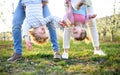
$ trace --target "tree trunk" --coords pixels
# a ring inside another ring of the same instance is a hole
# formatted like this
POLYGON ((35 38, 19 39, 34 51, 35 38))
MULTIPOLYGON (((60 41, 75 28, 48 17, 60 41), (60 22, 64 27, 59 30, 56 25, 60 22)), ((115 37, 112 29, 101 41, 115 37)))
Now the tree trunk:
POLYGON ((110 41, 113 42, 114 40, 114 34, 112 29, 111 33, 111 37, 110 41))

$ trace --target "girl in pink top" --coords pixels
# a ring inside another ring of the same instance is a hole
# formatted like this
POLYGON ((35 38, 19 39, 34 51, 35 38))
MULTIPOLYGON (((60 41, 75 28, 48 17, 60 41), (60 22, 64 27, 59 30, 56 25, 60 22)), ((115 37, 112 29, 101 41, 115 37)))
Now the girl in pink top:
POLYGON ((93 9, 92 5, 91 0, 66 0, 66 5, 68 9, 66 14, 64 18, 63 19, 63 27, 65 27, 64 30, 63 43, 64 53, 62 54, 62 58, 64 59, 68 59, 68 53, 70 46, 70 36, 71 28, 73 33, 72 36, 75 38, 73 39, 80 40, 84 40, 86 38, 86 34, 85 27, 87 24, 88 29, 89 28, 91 36, 91 40, 93 44, 94 50, 94 54, 102 55, 106 55, 99 47, 99 38, 97 28, 95 23, 95 19, 93 19, 97 16, 94 14, 93 13, 93 9), (85 23, 88 23, 89 20, 91 22, 88 24, 85 23), (64 24, 65 23, 67 24, 64 24))

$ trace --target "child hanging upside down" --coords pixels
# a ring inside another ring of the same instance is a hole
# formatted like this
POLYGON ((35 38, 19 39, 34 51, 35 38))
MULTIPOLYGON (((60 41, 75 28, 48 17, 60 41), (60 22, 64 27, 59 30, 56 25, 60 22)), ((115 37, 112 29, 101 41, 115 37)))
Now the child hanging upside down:
POLYGON ((96 16, 96 14, 92 15, 87 12, 87 8, 86 5, 82 5, 85 4, 79 0, 78 4, 77 2, 76 5, 74 5, 75 3, 74 4, 75 0, 71 0, 70 2, 70 0, 66 0, 67 11, 64 17, 62 23, 63 21, 63 25, 61 26, 65 27, 65 26, 69 27, 73 27, 73 34, 74 32, 73 36, 75 40, 80 40, 80 41, 85 39, 86 37, 86 32, 84 26, 85 28, 85 25, 89 19, 95 18, 96 16))
POLYGON ((68 59, 68 51, 70 47, 70 33, 72 29, 73 34, 72 32, 72 36, 73 36, 75 40, 79 40, 80 41, 85 39, 86 38, 87 38, 85 27, 86 25, 90 28, 91 32, 92 38, 91 37, 94 47, 94 54, 103 55, 107 55, 103 52, 101 52, 103 51, 99 49, 99 43, 97 29, 95 25, 96 24, 91 25, 87 25, 88 22, 89 20, 93 23, 94 23, 93 21, 96 16, 96 14, 93 14, 93 12, 92 5, 90 0, 65 0, 66 2, 65 1, 66 9, 67 9, 66 12, 65 18, 64 16, 62 23, 63 21, 63 25, 61 26, 65 27, 64 32, 63 40, 63 44, 64 52, 62 56, 63 59, 68 59))
POLYGON ((31 41, 29 37, 29 29, 32 29, 32 31, 30 31, 30 33, 32 37, 34 42, 38 44, 43 43, 48 39, 48 36, 46 34, 45 26, 47 23, 51 23, 55 22, 59 23, 60 22, 60 18, 58 17, 53 16, 49 16, 45 18, 43 18, 43 14, 41 13, 43 13, 42 6, 46 4, 47 2, 47 0, 33 0, 35 1, 31 0, 22 0, 21 2, 25 8, 26 17, 24 21, 23 28, 23 36, 25 39, 27 48, 30 49, 31 49, 32 45, 31 41))

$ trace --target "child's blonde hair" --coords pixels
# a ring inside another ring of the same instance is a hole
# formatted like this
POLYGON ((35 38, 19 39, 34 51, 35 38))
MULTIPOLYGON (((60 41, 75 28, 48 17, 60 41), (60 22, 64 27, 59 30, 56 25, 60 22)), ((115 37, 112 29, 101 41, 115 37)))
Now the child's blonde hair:
POLYGON ((37 44, 40 45, 46 42, 48 38, 49 37, 43 38, 40 36, 36 36, 35 33, 35 29, 33 27, 33 29, 29 31, 30 36, 32 41, 37 44))

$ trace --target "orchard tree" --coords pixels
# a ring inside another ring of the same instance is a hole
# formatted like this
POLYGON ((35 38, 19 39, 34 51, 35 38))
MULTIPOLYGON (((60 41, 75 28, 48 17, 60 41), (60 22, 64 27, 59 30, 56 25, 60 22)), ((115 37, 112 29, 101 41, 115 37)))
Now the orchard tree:
MULTIPOLYGON (((10 31, 12 24, 11 26, 12 22, 11 24, 12 20, 13 10, 13 3, 12 5, 11 1, 4 0, 0 0, 0 21, 1 25, 0 23, 1 26, 0 27, 2 28, 1 32, 4 36, 3 37, 4 39, 8 37, 5 36, 7 36, 6 32, 7 33, 6 31, 10 31)), ((1 35, 0 38, 2 37, 1 35)))
POLYGON ((117 0, 115 0, 114 4, 113 15, 114 16, 109 17, 108 20, 109 24, 108 22, 108 31, 110 32, 111 36, 110 40, 113 41, 114 41, 115 37, 115 34, 119 28, 120 25, 119 24, 120 21, 119 16, 120 14, 117 15, 118 10, 117 12, 116 10, 118 9, 116 8, 117 4, 116 6, 117 0))

